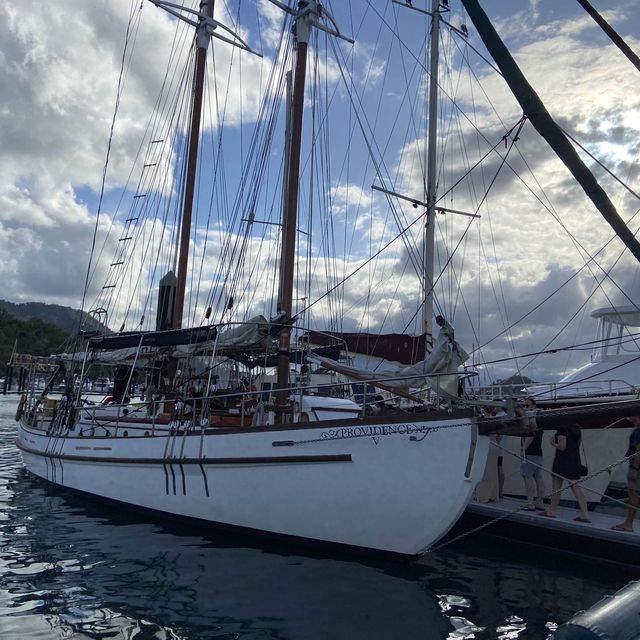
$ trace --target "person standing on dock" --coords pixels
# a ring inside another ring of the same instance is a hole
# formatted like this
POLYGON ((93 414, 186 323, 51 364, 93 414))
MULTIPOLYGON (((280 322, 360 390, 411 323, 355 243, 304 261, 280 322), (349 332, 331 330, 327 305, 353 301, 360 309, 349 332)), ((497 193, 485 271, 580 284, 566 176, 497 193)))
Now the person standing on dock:
POLYGON ((640 506, 640 416, 633 416, 628 419, 635 427, 630 435, 629 442, 629 446, 625 456, 629 458, 629 466, 627 478, 628 486, 628 505, 627 516, 623 522, 612 527, 613 530, 631 532, 633 531, 633 524, 637 511, 640 506))
MULTIPOLYGON (((499 456, 501 436, 497 434, 491 434, 490 440, 489 452, 483 476, 475 489, 475 493, 474 500, 480 503, 497 502, 501 497, 501 488, 500 475, 502 471, 502 467, 501 454, 499 456)), ((490 411, 490 416, 494 418, 501 418, 507 415, 502 407, 495 407, 490 411)))
MULTIPOLYGON (((543 464, 542 441, 543 431, 541 430, 534 435, 521 438, 521 445, 523 457, 521 464, 521 475, 523 476, 527 498, 527 503, 524 509, 531 511, 539 510, 544 511, 543 499, 545 495, 545 487, 543 475, 543 464)), ((535 412, 537 407, 536 401, 533 398, 529 397, 524 400, 524 406, 529 413, 535 412)))
POLYGON ((580 509, 580 515, 573 520, 586 523, 590 522, 586 499, 578 482, 581 476, 582 465, 580 455, 581 434, 579 425, 575 424, 565 427, 561 427, 550 440, 551 445, 556 449, 552 470, 552 490, 549 508, 539 515, 550 517, 555 517, 560 501, 560 494, 564 480, 572 481, 571 487, 580 509))
MULTIPOLYGON (((503 455, 499 452, 497 459, 498 494, 500 501, 503 497, 503 492, 505 477, 503 466, 503 455)), ((493 417, 499 418, 506 417, 507 414, 503 407, 499 406, 494 409, 493 417)), ((503 439, 503 435, 496 435, 496 445, 500 447, 503 439)))

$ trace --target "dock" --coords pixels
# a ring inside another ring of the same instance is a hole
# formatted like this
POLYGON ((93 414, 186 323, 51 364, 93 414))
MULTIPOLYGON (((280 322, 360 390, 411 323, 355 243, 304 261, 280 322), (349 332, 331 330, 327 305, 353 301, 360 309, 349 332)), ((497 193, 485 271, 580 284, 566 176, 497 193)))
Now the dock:
POLYGON ((637 519, 634 532, 615 531, 611 528, 624 520, 624 513, 611 513, 599 512, 598 507, 589 514, 592 523, 575 522, 574 518, 581 514, 578 509, 567 507, 559 507, 556 518, 540 516, 541 511, 524 510, 525 501, 515 498, 505 497, 496 502, 486 503, 471 502, 467 507, 463 515, 449 535, 448 539, 467 534, 473 534, 476 530, 488 534, 573 552, 581 553, 603 559, 640 566, 640 514, 637 519))

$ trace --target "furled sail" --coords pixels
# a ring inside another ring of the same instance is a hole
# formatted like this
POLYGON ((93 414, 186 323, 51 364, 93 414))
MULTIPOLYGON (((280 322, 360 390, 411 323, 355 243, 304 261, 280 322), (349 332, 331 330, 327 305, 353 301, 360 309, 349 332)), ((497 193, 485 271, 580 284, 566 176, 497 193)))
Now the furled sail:
POLYGON ((209 353, 213 350, 218 355, 230 355, 249 352, 264 351, 271 345, 281 326, 281 320, 279 316, 270 320, 262 315, 257 315, 245 322, 223 329, 220 325, 217 335, 205 343, 186 345, 182 346, 174 356, 179 357, 209 353))
POLYGON ((347 366, 329 359, 315 356, 309 356, 309 361, 329 369, 337 371, 348 377, 360 380, 366 380, 374 384, 378 381, 384 383, 385 387, 403 390, 419 387, 429 384, 441 395, 452 398, 458 397, 458 367, 466 361, 468 355, 455 340, 453 327, 439 315, 437 321, 441 328, 432 352, 423 360, 413 365, 380 372, 376 372, 347 366))

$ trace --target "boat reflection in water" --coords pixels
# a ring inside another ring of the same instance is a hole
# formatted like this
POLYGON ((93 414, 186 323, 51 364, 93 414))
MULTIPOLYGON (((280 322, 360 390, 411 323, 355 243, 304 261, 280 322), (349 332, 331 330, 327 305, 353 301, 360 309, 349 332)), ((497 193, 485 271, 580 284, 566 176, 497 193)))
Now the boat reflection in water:
POLYGON ((132 514, 115 514, 102 504, 83 505, 84 499, 59 493, 21 472, 10 502, 10 516, 5 528, 12 541, 2 552, 1 562, 6 601, 1 609, 6 637, 70 637, 71 633, 99 637, 138 637, 152 638, 238 637, 327 639, 336 635, 346 638, 415 637, 415 629, 431 629, 435 637, 446 637, 452 626, 440 613, 439 599, 421 583, 355 562, 281 554, 257 548, 233 547, 234 542, 217 534, 215 538, 187 534, 188 526, 170 528, 134 520, 132 514))
POLYGON ((114 512, 110 506, 57 490, 21 471, 2 491, 3 511, 8 514, 0 528, 3 543, 0 561, 1 606, 0 623, 3 638, 218 638, 433 638, 516 637, 523 629, 531 637, 546 637, 552 628, 620 586, 624 574, 599 566, 596 580, 592 564, 571 558, 571 572, 564 571, 555 553, 544 567, 544 554, 538 554, 537 565, 524 565, 521 559, 532 556, 528 548, 494 543, 488 538, 469 540, 427 555, 419 563, 374 565, 342 559, 290 554, 281 548, 238 546, 252 543, 202 531, 194 534, 187 524, 149 523, 129 512, 114 512))

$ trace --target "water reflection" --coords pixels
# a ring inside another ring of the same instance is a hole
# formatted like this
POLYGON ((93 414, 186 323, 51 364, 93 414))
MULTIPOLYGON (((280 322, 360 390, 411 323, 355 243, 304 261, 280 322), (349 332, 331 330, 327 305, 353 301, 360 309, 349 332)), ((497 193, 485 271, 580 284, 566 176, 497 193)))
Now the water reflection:
POLYGON ((439 600, 423 583, 355 562, 279 554, 252 548, 227 546, 229 542, 167 531, 163 526, 131 521, 125 517, 96 516, 98 508, 88 509, 21 473, 12 484, 7 504, 9 519, 3 524, 0 563, 3 593, 0 615, 23 629, 30 623, 17 617, 41 615, 60 639, 74 633, 96 638, 113 637, 116 630, 125 637, 258 638, 398 637, 416 637, 416 630, 429 630, 429 637, 447 637, 451 625, 440 613, 439 600))
POLYGON ((409 566, 367 564, 351 560, 319 557, 262 546, 249 547, 246 540, 196 532, 186 524, 167 526, 51 487, 23 471, 12 441, 15 428, 7 399, 0 397, 0 636, 3 640, 80 638, 173 639, 225 638, 254 639, 385 639, 546 638, 555 625, 621 587, 630 576, 608 565, 595 568, 590 560, 477 537, 445 548, 409 566))

